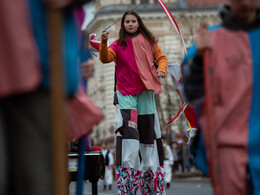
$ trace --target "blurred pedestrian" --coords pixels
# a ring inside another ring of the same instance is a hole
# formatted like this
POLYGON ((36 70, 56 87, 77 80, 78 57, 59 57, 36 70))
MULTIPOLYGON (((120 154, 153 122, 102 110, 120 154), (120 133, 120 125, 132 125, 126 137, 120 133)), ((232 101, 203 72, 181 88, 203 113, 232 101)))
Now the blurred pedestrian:
POLYGON ((174 157, 171 149, 168 143, 167 142, 166 137, 164 136, 162 136, 162 140, 164 156, 164 178, 166 185, 167 190, 170 186, 170 185, 172 178, 172 168, 174 161, 174 157))
POLYGON ((177 159, 178 168, 179 173, 180 172, 184 172, 184 166, 183 151, 183 140, 178 140, 177 143, 177 150, 176 150, 178 158, 177 156, 178 161, 177 159))
POLYGON ((215 194, 227 195, 234 194, 238 195, 251 194, 260 194, 260 146, 260 103, 258 100, 260 93, 260 89, 258 86, 260 82, 260 57, 259 53, 260 47, 260 11, 257 7, 258 0, 230 0, 228 4, 222 6, 220 12, 222 23, 207 29, 206 24, 202 25, 198 30, 195 37, 195 45, 190 48, 184 61, 183 88, 183 94, 188 103, 200 106, 200 110, 199 121, 208 160, 209 173, 212 178, 215 194), (203 62, 207 68, 205 74, 208 76, 205 78, 203 74, 203 62), (204 81, 209 87, 205 92, 204 88, 204 81), (206 57, 204 53, 206 50, 210 53, 206 57), (208 93, 208 89, 212 89, 212 93, 208 93), (209 130, 208 125, 212 126, 209 130), (209 120, 206 116, 210 116, 209 120))
POLYGON ((171 145, 171 147, 173 155, 174 162, 172 168, 172 172, 175 173, 177 171, 179 171, 178 162, 177 147, 178 147, 177 142, 173 142, 171 145))
POLYGON ((190 146, 191 145, 187 144, 185 145, 184 146, 184 152, 185 150, 184 157, 185 157, 184 160, 184 164, 186 168, 186 171, 189 172, 190 172, 193 164, 193 157, 190 151, 190 146))
POLYGON ((106 142, 102 142, 101 149, 103 155, 105 160, 105 173, 104 184, 104 188, 102 189, 106 190, 108 185, 108 189, 110 190, 112 189, 113 177, 113 172, 114 158, 112 152, 111 153, 107 147, 107 143, 106 142))

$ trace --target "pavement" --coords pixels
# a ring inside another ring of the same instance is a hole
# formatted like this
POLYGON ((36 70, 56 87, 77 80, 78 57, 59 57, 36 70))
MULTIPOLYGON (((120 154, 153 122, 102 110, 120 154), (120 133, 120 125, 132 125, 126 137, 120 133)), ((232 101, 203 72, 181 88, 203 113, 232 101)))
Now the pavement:
POLYGON ((210 178, 206 177, 204 177, 201 171, 195 170, 190 172, 186 172, 174 173, 172 176, 172 180, 177 181, 191 181, 210 182, 210 178))
MULTIPOLYGON (((166 190, 167 195, 171 195, 175 194, 182 195, 213 195, 213 191, 210 183, 210 179, 208 178, 203 177, 201 172, 197 171, 191 171, 193 172, 178 173, 174 173, 170 188, 166 190)), ((112 190, 103 190, 102 179, 98 184, 98 195, 113 195, 117 194, 116 183, 116 181, 114 181, 112 186, 112 190)), ((87 181, 85 182, 84 183, 84 191, 83 195, 90 195, 92 194, 92 190, 91 183, 87 181)), ((72 182, 70 185, 70 195, 76 195, 76 182, 72 182)), ((141 195, 140 191, 135 195, 141 195)))

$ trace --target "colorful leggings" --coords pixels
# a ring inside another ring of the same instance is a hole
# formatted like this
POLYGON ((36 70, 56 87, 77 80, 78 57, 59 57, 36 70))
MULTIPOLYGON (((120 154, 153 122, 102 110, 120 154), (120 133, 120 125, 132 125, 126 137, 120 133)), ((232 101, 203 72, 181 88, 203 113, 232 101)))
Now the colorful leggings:
POLYGON ((154 195, 165 194, 163 179, 164 176, 163 171, 163 153, 160 129, 158 117, 156 109, 153 91, 143 91, 142 93, 135 95, 123 95, 117 90, 117 95, 119 103, 116 113, 116 154, 117 176, 118 194, 124 195, 131 194, 135 194, 140 186, 143 195, 154 194, 154 195))

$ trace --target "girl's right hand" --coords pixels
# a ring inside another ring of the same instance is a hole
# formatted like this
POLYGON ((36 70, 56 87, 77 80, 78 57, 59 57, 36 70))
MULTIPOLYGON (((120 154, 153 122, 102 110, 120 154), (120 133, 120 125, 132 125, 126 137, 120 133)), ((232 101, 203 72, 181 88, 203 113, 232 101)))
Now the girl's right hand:
POLYGON ((101 36, 102 42, 106 42, 108 39, 109 32, 105 31, 107 30, 102 30, 102 32, 101 36))

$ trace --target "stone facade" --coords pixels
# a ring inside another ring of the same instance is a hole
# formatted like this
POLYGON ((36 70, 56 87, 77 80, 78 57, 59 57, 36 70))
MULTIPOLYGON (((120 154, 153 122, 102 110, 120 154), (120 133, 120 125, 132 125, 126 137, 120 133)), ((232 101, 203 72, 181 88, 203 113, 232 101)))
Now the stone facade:
MULTIPOLYGON (((96 144, 104 139, 112 141, 114 136, 113 132, 114 128, 114 118, 115 108, 113 104, 114 84, 114 63, 104 64, 101 63, 98 58, 95 58, 96 64, 95 77, 90 80, 88 89, 90 98, 103 110, 106 118, 101 124, 96 127, 91 136, 95 143, 96 144)), ((169 20, 156 0, 146 0, 146 2, 136 9, 146 25, 155 36, 159 38, 159 44, 162 50, 166 55, 170 63, 180 63, 184 55, 184 50, 181 42, 169 20)), ((100 35, 102 30, 110 26, 109 31, 110 32, 109 41, 111 44, 117 38, 120 27, 120 19, 123 13, 128 9, 133 9, 140 4, 144 0, 95 0, 96 15, 94 19, 86 29, 87 33, 96 33, 97 35, 96 39, 100 41, 100 35)), ((177 22, 182 33, 187 47, 188 48, 192 42, 194 33, 197 27, 202 20, 207 21, 211 25, 219 22, 219 20, 216 8, 212 9, 203 8, 189 9, 187 4, 181 0, 164 0, 165 4, 168 6, 177 22)), ((169 72, 167 78, 162 80, 163 88, 163 94, 156 96, 157 106, 161 124, 162 132, 165 133, 164 127, 168 121, 176 115, 181 106, 181 101, 175 90, 169 72)), ((170 126, 170 132, 186 132, 186 126, 185 117, 181 116, 175 123, 170 126)))

